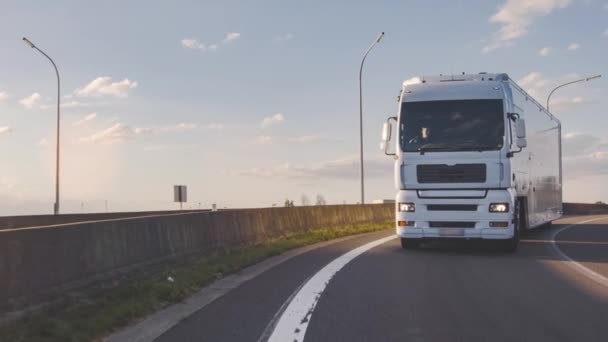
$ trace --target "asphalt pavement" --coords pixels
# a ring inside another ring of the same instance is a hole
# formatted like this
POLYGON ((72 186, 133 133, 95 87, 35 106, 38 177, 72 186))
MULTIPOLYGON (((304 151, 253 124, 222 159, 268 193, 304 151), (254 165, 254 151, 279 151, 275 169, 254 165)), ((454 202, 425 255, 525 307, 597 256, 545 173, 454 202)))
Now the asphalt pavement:
POLYGON ((487 244, 452 242, 430 244, 419 250, 404 251, 396 238, 375 246, 342 263, 341 268, 331 267, 339 257, 369 243, 393 235, 393 230, 369 234, 319 248, 290 259, 246 282, 179 323, 159 337, 155 341, 264 341, 268 340, 303 341, 600 341, 608 341, 608 287, 604 280, 608 280, 608 216, 582 216, 564 218, 555 222, 551 228, 536 230, 524 234, 518 251, 514 254, 499 252, 487 244), (296 328, 292 335, 276 335, 283 321, 300 303, 295 302, 307 295, 306 289, 323 271, 332 275, 315 294, 314 304, 302 320, 304 328, 296 328))

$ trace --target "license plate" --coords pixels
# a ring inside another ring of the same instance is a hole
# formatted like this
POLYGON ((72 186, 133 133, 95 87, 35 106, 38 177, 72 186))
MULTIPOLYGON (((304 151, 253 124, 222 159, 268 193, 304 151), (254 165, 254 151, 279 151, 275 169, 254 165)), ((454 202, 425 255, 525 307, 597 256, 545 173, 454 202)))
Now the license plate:
POLYGON ((439 235, 442 236, 451 236, 449 237, 463 236, 465 235, 465 231, 464 228, 440 228, 439 231, 439 235))

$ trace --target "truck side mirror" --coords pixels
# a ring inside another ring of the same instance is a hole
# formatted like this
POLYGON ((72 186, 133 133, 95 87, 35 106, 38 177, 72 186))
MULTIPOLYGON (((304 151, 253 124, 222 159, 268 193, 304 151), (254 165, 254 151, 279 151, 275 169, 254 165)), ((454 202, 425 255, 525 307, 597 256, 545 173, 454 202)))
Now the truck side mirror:
POLYGON ((517 135, 516 143, 517 147, 521 149, 526 147, 527 145, 526 132, 525 120, 521 118, 517 117, 515 122, 516 130, 516 137, 517 135))
POLYGON ((526 131, 525 120, 520 118, 516 118, 515 122, 516 130, 516 134, 518 139, 525 139, 526 137, 526 131))
POLYGON ((516 143, 517 147, 521 149, 527 147, 527 139, 525 138, 517 138, 516 143))
POLYGON ((382 137, 382 143, 385 144, 389 142, 390 140, 392 129, 392 125, 389 123, 391 122, 387 122, 383 124, 382 137))
POLYGON ((397 117, 389 117, 385 123, 383 124, 382 137, 381 143, 380 145, 380 149, 383 150, 386 155, 390 155, 394 156, 396 154, 394 153, 389 153, 388 150, 390 144, 389 143, 391 139, 392 133, 392 127, 391 120, 393 120, 397 121, 397 117))
POLYGON ((520 149, 517 151, 512 151, 507 153, 507 157, 510 158, 516 153, 521 152, 523 148, 527 147, 526 131, 525 120, 521 118, 518 113, 508 113, 508 115, 510 126, 515 132, 511 134, 511 141, 515 143, 515 145, 520 149))

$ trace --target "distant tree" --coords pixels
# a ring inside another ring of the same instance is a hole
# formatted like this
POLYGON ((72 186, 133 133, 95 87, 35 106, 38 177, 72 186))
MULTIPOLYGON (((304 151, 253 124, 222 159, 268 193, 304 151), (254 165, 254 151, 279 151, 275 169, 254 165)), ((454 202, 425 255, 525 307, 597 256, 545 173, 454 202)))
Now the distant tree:
POLYGON ((290 207, 290 203, 289 199, 286 199, 284 203, 284 207, 290 207))
POLYGON ((319 194, 317 194, 316 199, 316 205, 326 205, 326 201, 323 195, 319 194))
POLYGON ((605 205, 607 204, 601 201, 597 201, 596 203, 595 201, 595 204, 600 205, 605 205))
POLYGON ((295 205, 294 206, 294 202, 292 199, 289 204, 290 207, 294 207, 295 205))
POLYGON ((307 195, 303 194, 302 193, 301 200, 301 204, 302 206, 306 206, 310 205, 310 200, 307 195))

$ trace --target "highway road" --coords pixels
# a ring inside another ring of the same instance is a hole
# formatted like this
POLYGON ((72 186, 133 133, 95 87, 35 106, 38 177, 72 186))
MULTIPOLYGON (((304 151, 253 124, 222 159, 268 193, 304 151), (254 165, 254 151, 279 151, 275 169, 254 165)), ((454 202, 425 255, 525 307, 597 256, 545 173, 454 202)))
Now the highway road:
POLYGON ((156 341, 479 341, 608 341, 608 216, 581 216, 560 219, 550 228, 532 231, 524 235, 518 251, 514 254, 497 253, 487 246, 473 243, 433 243, 420 250, 404 251, 392 231, 373 233, 326 245, 291 258, 247 281, 199 310, 158 337, 156 341))

